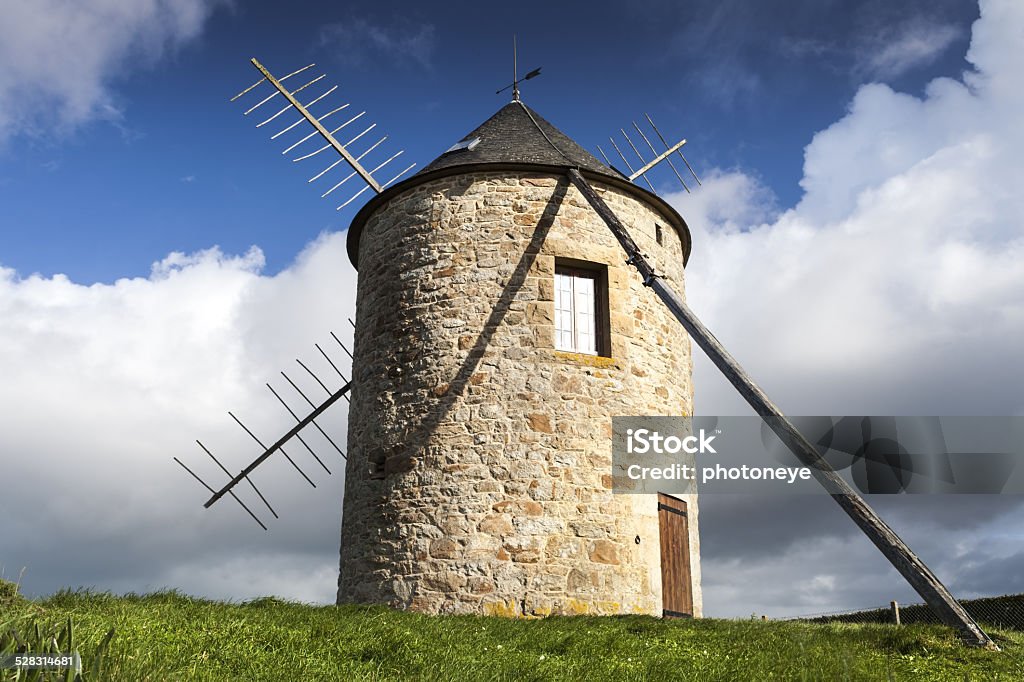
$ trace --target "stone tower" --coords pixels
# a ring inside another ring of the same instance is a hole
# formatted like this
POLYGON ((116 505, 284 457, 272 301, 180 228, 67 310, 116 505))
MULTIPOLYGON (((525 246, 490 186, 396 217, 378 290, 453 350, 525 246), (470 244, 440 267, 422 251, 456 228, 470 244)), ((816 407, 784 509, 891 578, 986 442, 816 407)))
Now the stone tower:
POLYGON ((674 208, 603 164, 519 101, 511 102, 418 174, 379 194, 356 215, 348 235, 348 253, 359 274, 338 602, 383 603, 423 612, 522 615, 635 613, 700 616, 701 608, 697 499, 612 493, 611 458, 612 415, 691 415, 692 393, 689 339, 631 268, 607 227, 566 179, 565 167, 578 167, 628 227, 634 239, 681 295, 690 245, 689 230, 674 208))

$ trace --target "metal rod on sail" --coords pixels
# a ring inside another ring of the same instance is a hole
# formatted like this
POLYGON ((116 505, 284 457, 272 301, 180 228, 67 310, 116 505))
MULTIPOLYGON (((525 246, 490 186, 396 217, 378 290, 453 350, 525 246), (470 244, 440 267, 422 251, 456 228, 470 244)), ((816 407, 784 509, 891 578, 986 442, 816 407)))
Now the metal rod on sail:
MULTIPOLYGON (((310 422, 321 434, 336 450, 343 458, 347 460, 347 456, 344 452, 314 420, 310 419, 310 422)), ((303 399, 311 406, 315 405, 284 372, 281 372, 282 375, 303 399)), ((347 393, 350 384, 346 384, 346 386, 341 389, 340 393, 347 393)), ((334 397, 333 395, 329 400, 333 401, 334 397)))
MULTIPOLYGON (((333 473, 329 469, 302 437, 301 433, 296 433, 296 437, 307 450, 310 454, 330 476, 333 473)), ((297 422, 301 422, 301 420, 296 414, 272 387, 269 383, 264 384, 293 417, 297 422)))
MULTIPOLYGON (((315 488, 316 484, 311 480, 283 449, 283 447, 279 447, 280 450, 285 457, 310 485, 315 488)), ((244 425, 233 413, 229 412, 229 414, 238 424, 244 430, 262 447, 266 448, 266 447, 255 434, 244 425)))
POLYGON ((334 333, 332 330, 331 335, 343 350, 350 358, 350 359, 355 360, 352 354, 334 333))
MULTIPOLYGON (((323 356, 343 381, 347 383, 349 380, 340 370, 322 348, 318 344, 314 344, 317 349, 323 356)), ((351 401, 348 395, 345 395, 346 399, 350 404, 351 401)))
MULTIPOLYGON (((266 525, 251 511, 233 491, 229 493, 241 506, 265 531, 268 530, 266 525)), ((173 457, 174 461, 178 463, 182 467, 207 489, 211 493, 215 492, 213 488, 207 484, 194 472, 179 459, 177 457, 173 457)))
POLYGON ((320 122, 317 118, 308 112, 280 83, 258 60, 252 57, 251 62, 271 83, 277 90, 281 92, 324 138, 353 168, 357 170, 370 187, 379 194, 381 188, 375 179, 359 165, 351 155, 320 122))
MULTIPOLYGON (((690 165, 680 149, 677 153, 684 162, 691 174, 700 186, 702 183, 690 165)), ((668 147, 668 143, 654 124, 651 118, 646 113, 645 116, 663 143, 668 147)))
MULTIPOLYGON (((262 493, 248 477, 244 479, 249 483, 253 490, 265 505, 275 518, 279 518, 279 516, 262 493)), ((196 442, 199 446, 229 477, 232 476, 231 472, 218 460, 208 448, 197 439, 196 442)))
POLYGON ((260 456, 238 474, 225 486, 214 494, 204 505, 208 508, 224 495, 228 493, 236 484, 244 478, 275 452, 292 437, 332 405, 346 392, 350 389, 350 384, 347 384, 329 398, 271 446, 260 456))
MULTIPOLYGON (((690 194, 690 190, 686 183, 675 167, 670 157, 671 149, 660 155, 640 127, 633 120, 632 124, 637 131, 656 157, 651 163, 652 166, 661 160, 665 159, 686 191, 690 194)), ((685 144, 685 139, 679 145, 685 144)))

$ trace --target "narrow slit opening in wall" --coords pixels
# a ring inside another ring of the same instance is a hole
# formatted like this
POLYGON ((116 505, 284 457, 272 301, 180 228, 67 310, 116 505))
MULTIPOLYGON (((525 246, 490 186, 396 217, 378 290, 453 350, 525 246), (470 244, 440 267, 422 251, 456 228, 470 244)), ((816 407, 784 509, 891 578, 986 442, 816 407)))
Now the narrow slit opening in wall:
POLYGON ((663 245, 663 229, 661 225, 655 223, 655 235, 656 241, 658 245, 663 245))
POLYGON ((608 299, 608 284, 607 265, 574 259, 557 258, 555 264, 555 350, 607 357, 611 357, 608 299))

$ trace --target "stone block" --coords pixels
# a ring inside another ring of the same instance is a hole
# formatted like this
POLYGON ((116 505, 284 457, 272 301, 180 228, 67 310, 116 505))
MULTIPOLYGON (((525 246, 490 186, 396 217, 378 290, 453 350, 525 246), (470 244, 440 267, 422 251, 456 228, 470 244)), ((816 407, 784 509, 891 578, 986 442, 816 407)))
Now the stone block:
POLYGON ((415 456, 402 454, 388 457, 385 461, 384 472, 385 476, 390 476, 410 472, 416 467, 418 460, 415 456))
POLYGON ((432 558, 451 559, 456 558, 460 553, 460 547, 457 542, 449 538, 439 538, 432 541, 429 546, 429 552, 432 558))
POLYGON ((552 535, 548 539, 545 551, 548 557, 557 558, 571 558, 576 556, 579 552, 578 540, 564 535, 552 535))
POLYGON ((540 413, 532 413, 527 416, 527 421, 529 426, 532 430, 544 433, 553 433, 550 417, 546 414, 540 413))
POLYGON ((525 177, 521 179, 521 184, 537 187, 555 187, 559 181, 554 178, 548 177, 525 177))
POLYGON ((528 324, 533 325, 553 325, 553 306, 548 302, 529 302, 526 307, 526 319, 528 324))
POLYGON ((509 513, 517 515, 540 516, 543 511, 542 505, 535 501, 531 500, 505 500, 491 506, 493 510, 500 513, 509 513))
POLYGON ((513 528, 511 517, 507 514, 492 514, 481 520, 478 526, 478 532, 496 536, 504 535, 512 532, 513 528))
POLYGON ((487 577, 472 577, 468 579, 466 587, 471 593, 479 595, 493 593, 495 589, 493 580, 487 577))
POLYGON ((510 477, 513 479, 537 479, 546 475, 545 469, 543 463, 532 461, 517 461, 512 464, 510 468, 510 477))
POLYGON ((523 535, 544 535, 559 534, 564 532, 565 525, 563 521, 557 518, 541 517, 516 517, 513 522, 516 531, 523 535))
POLYGON ((425 575, 423 579, 423 583, 426 588, 433 591, 437 591, 449 595, 456 592, 467 584, 467 578, 454 571, 446 570, 425 575))
POLYGON ((590 546, 588 556, 592 562, 613 565, 619 565, 620 562, 618 545, 609 540, 604 539, 600 539, 593 542, 590 546))

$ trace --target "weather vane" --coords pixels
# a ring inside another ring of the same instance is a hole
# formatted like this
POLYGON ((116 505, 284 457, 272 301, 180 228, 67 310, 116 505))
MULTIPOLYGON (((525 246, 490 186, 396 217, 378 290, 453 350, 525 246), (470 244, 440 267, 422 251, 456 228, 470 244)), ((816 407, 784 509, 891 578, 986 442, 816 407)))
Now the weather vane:
POLYGON ((519 83, 533 78, 541 74, 541 66, 529 72, 520 80, 518 76, 516 36, 514 34, 513 39, 513 55, 514 79, 512 83, 496 91, 497 95, 512 87, 513 90, 513 101, 520 101, 519 83))

